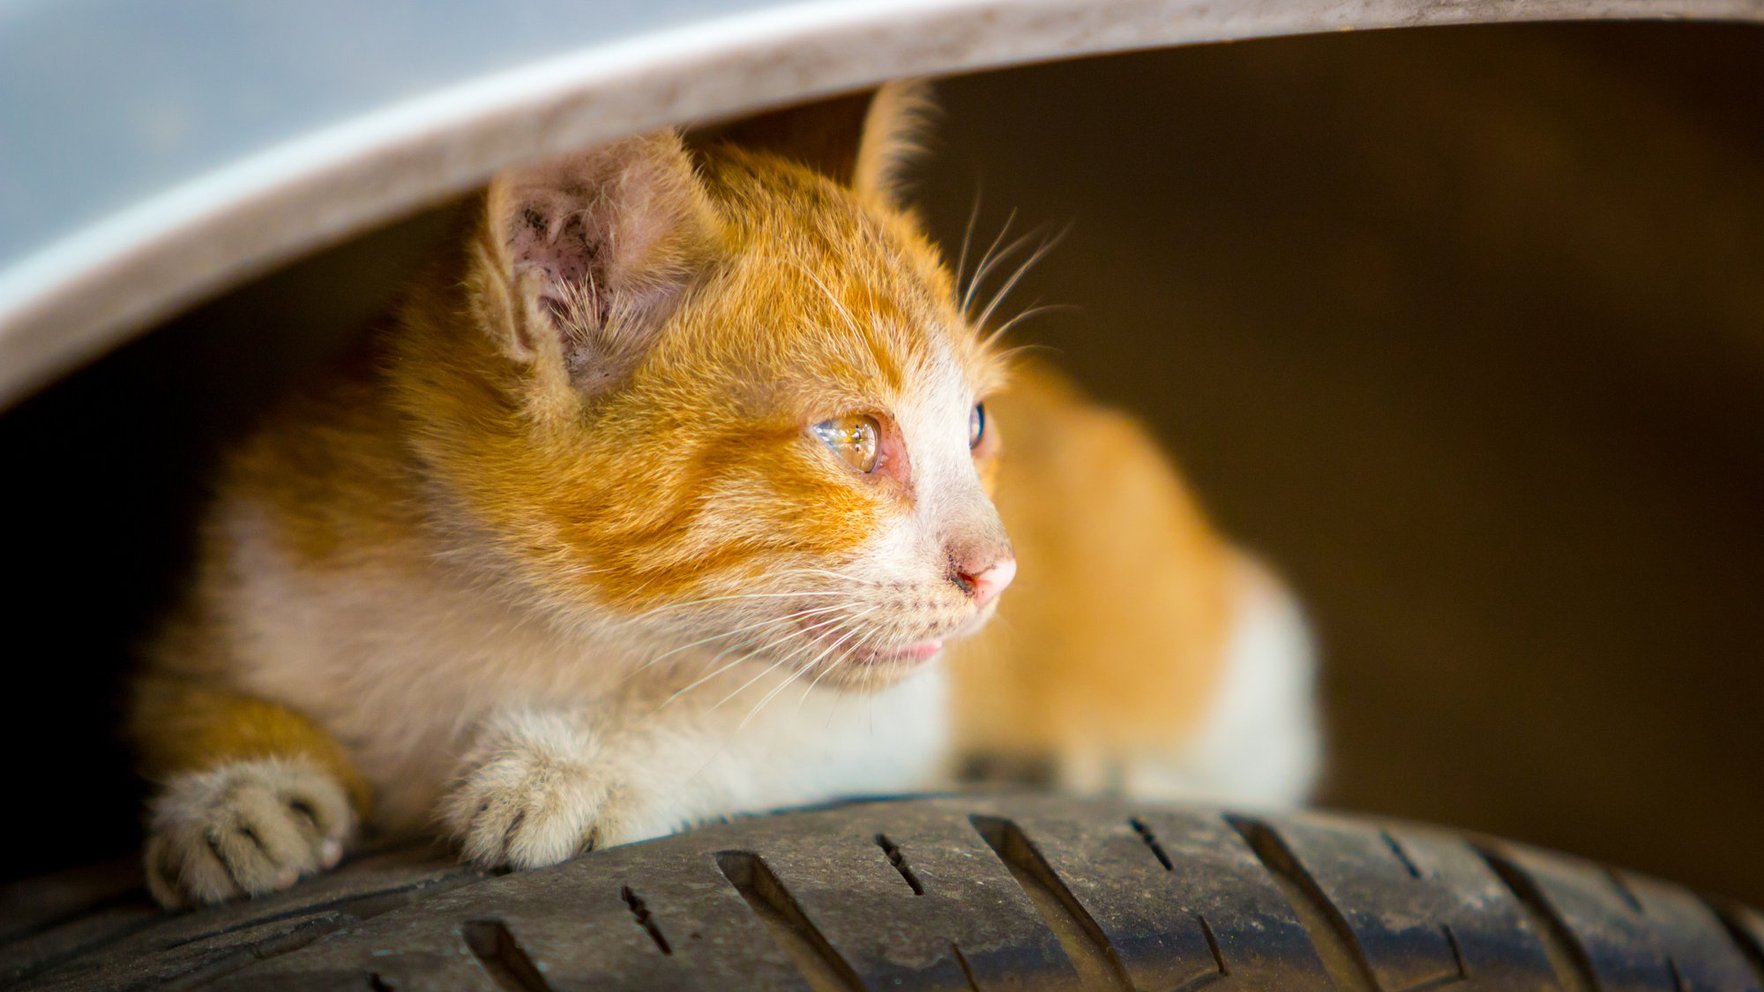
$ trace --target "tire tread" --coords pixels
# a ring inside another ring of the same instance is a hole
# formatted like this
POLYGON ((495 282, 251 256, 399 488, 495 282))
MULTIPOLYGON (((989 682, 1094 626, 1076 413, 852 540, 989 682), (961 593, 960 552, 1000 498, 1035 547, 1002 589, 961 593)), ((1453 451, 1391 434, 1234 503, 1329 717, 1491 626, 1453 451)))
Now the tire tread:
MULTIPOLYGON (((496 877, 452 866, 444 854, 404 851, 357 858, 333 874, 258 901, 153 917, 110 898, 81 913, 13 927, 0 947, 0 987, 51 990, 175 988, 276 990, 437 988, 511 992, 580 988, 824 990, 1035 987, 1193 992, 1429 992, 1435 990, 1764 992, 1764 918, 1749 908, 1701 898, 1670 883, 1509 842, 1377 819, 1321 814, 1245 814, 1211 808, 1007 794, 880 800, 734 820, 652 842, 596 852, 550 869, 496 877)), ((0 897, 22 905, 24 889, 0 897)))

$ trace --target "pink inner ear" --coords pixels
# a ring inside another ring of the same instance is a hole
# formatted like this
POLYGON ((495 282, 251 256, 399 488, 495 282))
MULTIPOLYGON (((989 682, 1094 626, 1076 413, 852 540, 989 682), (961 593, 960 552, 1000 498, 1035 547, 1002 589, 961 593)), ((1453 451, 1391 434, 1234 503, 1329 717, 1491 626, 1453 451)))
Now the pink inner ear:
POLYGON ((494 184, 492 201, 511 272, 545 312, 563 345, 563 358, 579 381, 619 378, 638 360, 690 276, 709 256, 712 215, 678 136, 668 133, 631 139, 507 175, 494 184))
POLYGON ((582 214, 561 204, 545 204, 534 202, 523 207, 514 219, 509 244, 516 272, 539 270, 545 278, 540 300, 560 327, 577 306, 586 309, 586 316, 599 316, 604 287, 598 287, 592 274, 601 245, 589 237, 582 214))

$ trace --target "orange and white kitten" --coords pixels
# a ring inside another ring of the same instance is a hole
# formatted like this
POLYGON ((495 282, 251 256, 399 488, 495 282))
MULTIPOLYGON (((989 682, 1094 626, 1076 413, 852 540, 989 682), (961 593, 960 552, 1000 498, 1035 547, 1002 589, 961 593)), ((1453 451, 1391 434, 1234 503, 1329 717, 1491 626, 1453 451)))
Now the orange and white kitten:
POLYGON ((445 832, 478 865, 532 867, 738 811, 939 785, 965 756, 1041 763, 1069 784, 1288 803, 1303 797, 1317 760, 1303 631, 1283 594, 1210 531, 1168 464, 1133 421, 1092 407, 1045 370, 1018 376, 960 309, 949 270, 893 192, 915 92, 897 85, 809 112, 756 119, 697 149, 672 132, 646 135, 496 178, 473 228, 416 284, 364 355, 287 406, 232 458, 205 526, 195 584, 140 676, 132 730, 160 790, 152 802, 146 862, 152 891, 170 906, 278 890, 337 861, 364 825, 390 836, 445 832), (979 635, 1021 565, 1004 621, 979 635))

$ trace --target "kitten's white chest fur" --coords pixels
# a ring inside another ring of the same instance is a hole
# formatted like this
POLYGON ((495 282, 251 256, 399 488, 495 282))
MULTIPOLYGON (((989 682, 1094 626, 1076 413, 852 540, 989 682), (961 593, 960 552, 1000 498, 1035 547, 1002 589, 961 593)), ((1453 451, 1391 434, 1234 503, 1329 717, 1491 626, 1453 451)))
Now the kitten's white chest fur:
POLYGON ((226 626, 244 663, 236 674, 242 691, 287 701, 317 719, 345 743, 376 792, 375 822, 396 835, 431 829, 446 791, 476 778, 444 812, 459 830, 470 805, 532 806, 522 823, 545 824, 552 806, 565 812, 555 844, 581 839, 583 820, 612 814, 597 807, 618 804, 618 839, 639 839, 733 812, 762 810, 845 795, 907 792, 936 784, 949 740, 948 677, 940 661, 878 693, 840 692, 752 660, 700 682, 714 668, 711 650, 644 668, 645 651, 608 632, 566 633, 514 610, 456 572, 395 562, 359 566, 343 584, 285 561, 258 513, 238 503, 227 514, 239 585, 226 626), (589 783, 560 796, 544 794, 551 767, 566 767, 589 783))
POLYGON ((1301 804, 1313 790, 1322 764, 1321 736, 1316 709, 1314 646, 1306 622, 1292 595, 1259 566, 1246 561, 1224 651, 1222 677, 1195 735, 1181 751, 1128 763, 1120 783, 1130 795, 1151 798, 1284 807, 1301 804))

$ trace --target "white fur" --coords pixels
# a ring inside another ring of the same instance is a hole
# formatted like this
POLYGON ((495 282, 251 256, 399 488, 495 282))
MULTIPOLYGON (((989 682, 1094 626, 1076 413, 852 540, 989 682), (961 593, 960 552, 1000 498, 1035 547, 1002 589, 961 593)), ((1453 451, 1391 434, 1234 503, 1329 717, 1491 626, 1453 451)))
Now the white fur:
POLYGON ((150 817, 151 838, 145 857, 148 885, 155 897, 165 905, 217 901, 289 888, 300 876, 336 865, 355 827, 347 796, 333 777, 310 761, 278 758, 237 762, 209 771, 175 776, 153 802, 150 817))
POLYGON ((439 817, 476 861, 531 866, 556 862, 592 842, 618 843, 654 836, 705 819, 864 792, 904 791, 929 784, 946 739, 946 680, 939 661, 877 693, 849 693, 765 670, 765 658, 744 662, 670 700, 671 696, 714 668, 712 645, 639 671, 642 661, 665 650, 615 626, 589 630, 559 627, 493 598, 478 577, 440 561, 420 570, 381 562, 355 564, 346 583, 300 569, 282 557, 251 506, 230 506, 230 539, 241 583, 222 628, 233 636, 240 690, 321 716, 376 788, 375 825, 394 834, 424 834, 439 817))
MULTIPOLYGON (((498 597, 499 587, 472 564, 423 556, 420 549, 350 563, 347 583, 285 559, 258 509, 236 497, 221 513, 238 585, 220 607, 238 690, 317 716, 346 746, 376 793, 375 825, 393 834, 426 834, 440 822, 475 862, 530 867, 554 863, 585 848, 653 837, 702 820, 855 794, 901 792, 937 785, 949 738, 946 677, 940 661, 877 693, 851 693, 765 669, 764 656, 703 679, 718 666, 713 644, 645 669, 643 660, 671 653, 668 644, 616 624, 566 624, 498 597)), ((1291 597, 1260 570, 1246 566, 1225 670, 1205 725, 1183 752, 1130 761, 1110 776, 1135 795, 1285 805, 1305 798, 1319 761, 1308 636, 1291 597)), ((331 846, 252 869, 234 881, 210 864, 207 828, 263 814, 259 794, 287 794, 287 774, 311 792, 316 777, 330 785, 326 803, 342 804, 341 790, 315 769, 272 769, 248 763, 177 780, 155 809, 155 845, 172 845, 171 876, 155 880, 163 898, 212 899, 281 887, 334 855, 331 846)), ((973 481, 952 467, 940 467, 939 491, 960 492, 973 481)), ((916 545, 902 526, 886 538, 916 545)), ((879 541, 878 552, 913 556, 879 541)))
POLYGON ((926 672, 876 696, 835 695, 820 689, 784 704, 784 719, 760 719, 733 734, 712 732, 691 718, 636 722, 595 710, 518 709, 505 712, 490 721, 464 760, 461 781, 442 801, 444 819, 470 859, 482 864, 524 868, 552 864, 586 849, 662 835, 705 820, 852 794, 900 791, 924 785, 941 739, 942 672, 926 672))
MULTIPOLYGON (((942 353, 895 409, 911 455, 914 508, 879 530, 860 559, 833 570, 800 568, 810 605, 842 604, 823 634, 800 630, 802 609, 788 598, 800 594, 766 585, 637 618, 578 603, 565 609, 541 600, 490 551, 496 543, 462 519, 358 556, 343 548, 333 568, 316 569, 286 556, 273 513, 232 492, 215 509, 229 587, 209 602, 214 651, 232 660, 230 689, 308 714, 344 745, 375 794, 374 827, 392 835, 422 835, 442 825, 477 863, 531 867, 557 862, 587 847, 649 838, 701 820, 854 794, 905 791, 933 784, 948 741, 946 676, 936 660, 888 685, 887 662, 868 691, 850 691, 856 661, 837 671, 840 645, 860 636, 883 648, 970 632, 989 614, 948 580, 949 535, 1003 538, 996 513, 981 488, 965 435, 974 397, 950 355, 942 353), (753 627, 762 634, 749 659, 724 666, 718 649, 743 648, 728 635, 753 627)), ((197 813, 156 818, 155 832, 197 863, 208 845, 197 826, 238 815, 209 779, 175 782, 162 807, 197 813)), ((285 872, 234 886, 224 878, 168 879, 165 888, 204 901, 283 885, 285 872)), ((224 773, 250 778, 249 765, 232 765, 224 773)))
MULTIPOLYGON (((390 498, 415 501, 421 523, 361 546, 344 541, 320 563, 290 558, 277 511, 253 504, 248 489, 225 494, 212 521, 222 559, 199 607, 203 650, 222 661, 228 689, 303 713, 342 744, 374 793, 373 825, 391 834, 428 834, 439 822, 481 865, 545 866, 589 847, 651 837, 703 819, 866 792, 904 791, 936 784, 949 739, 945 676, 938 662, 923 662, 942 642, 976 631, 993 613, 971 580, 1012 553, 1001 521, 981 482, 968 430, 977 391, 951 341, 963 328, 909 325, 878 329, 914 341, 897 349, 911 359, 876 425, 897 457, 876 480, 850 476, 851 486, 888 485, 880 520, 859 551, 772 561, 770 574, 710 567, 693 586, 699 593, 644 610, 599 599, 583 579, 629 549, 548 545, 530 529, 485 533, 499 513, 475 514, 436 462, 414 461, 419 484, 390 498)), ((1153 787, 1174 775, 1260 797, 1297 798, 1315 757, 1267 730, 1298 712, 1290 733, 1305 737, 1308 675, 1256 606, 1249 608, 1213 720, 1179 770, 1151 762, 1143 775, 1153 787)), ((224 896, 219 879, 190 877, 213 832, 267 801, 240 799, 283 787, 250 762, 172 784, 154 841, 177 846, 184 893, 205 901, 224 896)), ((763 540, 777 494, 763 479, 730 477, 700 496, 719 518, 669 547, 669 567, 690 567, 724 544, 763 540)), ((518 191, 553 220, 546 237, 521 227, 516 257, 557 278, 580 279, 583 259, 550 255, 560 216, 573 209, 614 210, 602 192, 541 169, 538 188, 518 191)), ((657 191, 669 181, 594 157, 566 167, 632 194, 657 191)), ((290 854, 254 874, 221 850, 233 890, 259 891, 311 866, 290 854)), ((900 318, 858 315, 809 272, 849 329, 857 368, 870 339, 858 322, 900 318)), ((660 236, 617 225, 596 243, 634 251, 660 236)), ((831 473, 851 468, 814 442, 805 424, 801 450, 831 473)), ((589 369, 612 383, 628 366, 595 350, 589 369)), ((689 185, 685 155, 674 138, 617 147, 671 149, 689 185)), ((536 352, 512 358, 563 362, 553 335, 536 352)), ((618 498, 647 499, 644 479, 630 478, 618 498)), ((613 272, 601 289, 629 296, 613 272)), ((553 416, 546 390, 533 415, 553 416)), ((775 266, 771 255, 754 254, 751 265, 775 266)))
MULTIPOLYGON (((586 848, 649 838, 707 819, 855 794, 909 791, 938 785, 950 738, 946 677, 939 661, 918 668, 885 658, 867 667, 845 645, 885 651, 971 633, 992 614, 949 578, 953 554, 1009 554, 1001 523, 980 482, 966 432, 975 395, 945 346, 907 377, 914 385, 890 407, 910 460, 910 508, 884 521, 857 559, 781 570, 748 587, 627 616, 592 602, 553 602, 539 594, 441 493, 432 491, 430 527, 358 556, 345 547, 325 569, 286 557, 271 514, 235 492, 216 508, 228 588, 207 604, 214 650, 230 660, 231 689, 308 714, 343 744, 375 794, 374 825, 390 834, 419 835, 443 826, 475 863, 525 868, 556 863, 586 848)), ((1318 764, 1308 640, 1291 599, 1259 570, 1246 568, 1225 670, 1205 724, 1182 753, 1106 759, 1109 778, 1136 794, 1288 805, 1304 798, 1318 764)), ((156 806, 152 858, 159 857, 161 898, 206 901, 282 887, 334 857, 348 826, 295 845, 288 796, 332 810, 343 803, 341 790, 315 768, 248 762, 176 780, 156 806)))
POLYGON ((1143 760, 1127 765, 1124 786, 1131 795, 1285 808, 1303 803, 1314 787, 1321 764, 1321 741, 1314 696, 1314 651, 1309 631, 1297 604, 1289 592, 1259 566, 1246 560, 1222 680, 1199 733, 1181 755, 1163 760, 1143 760))

